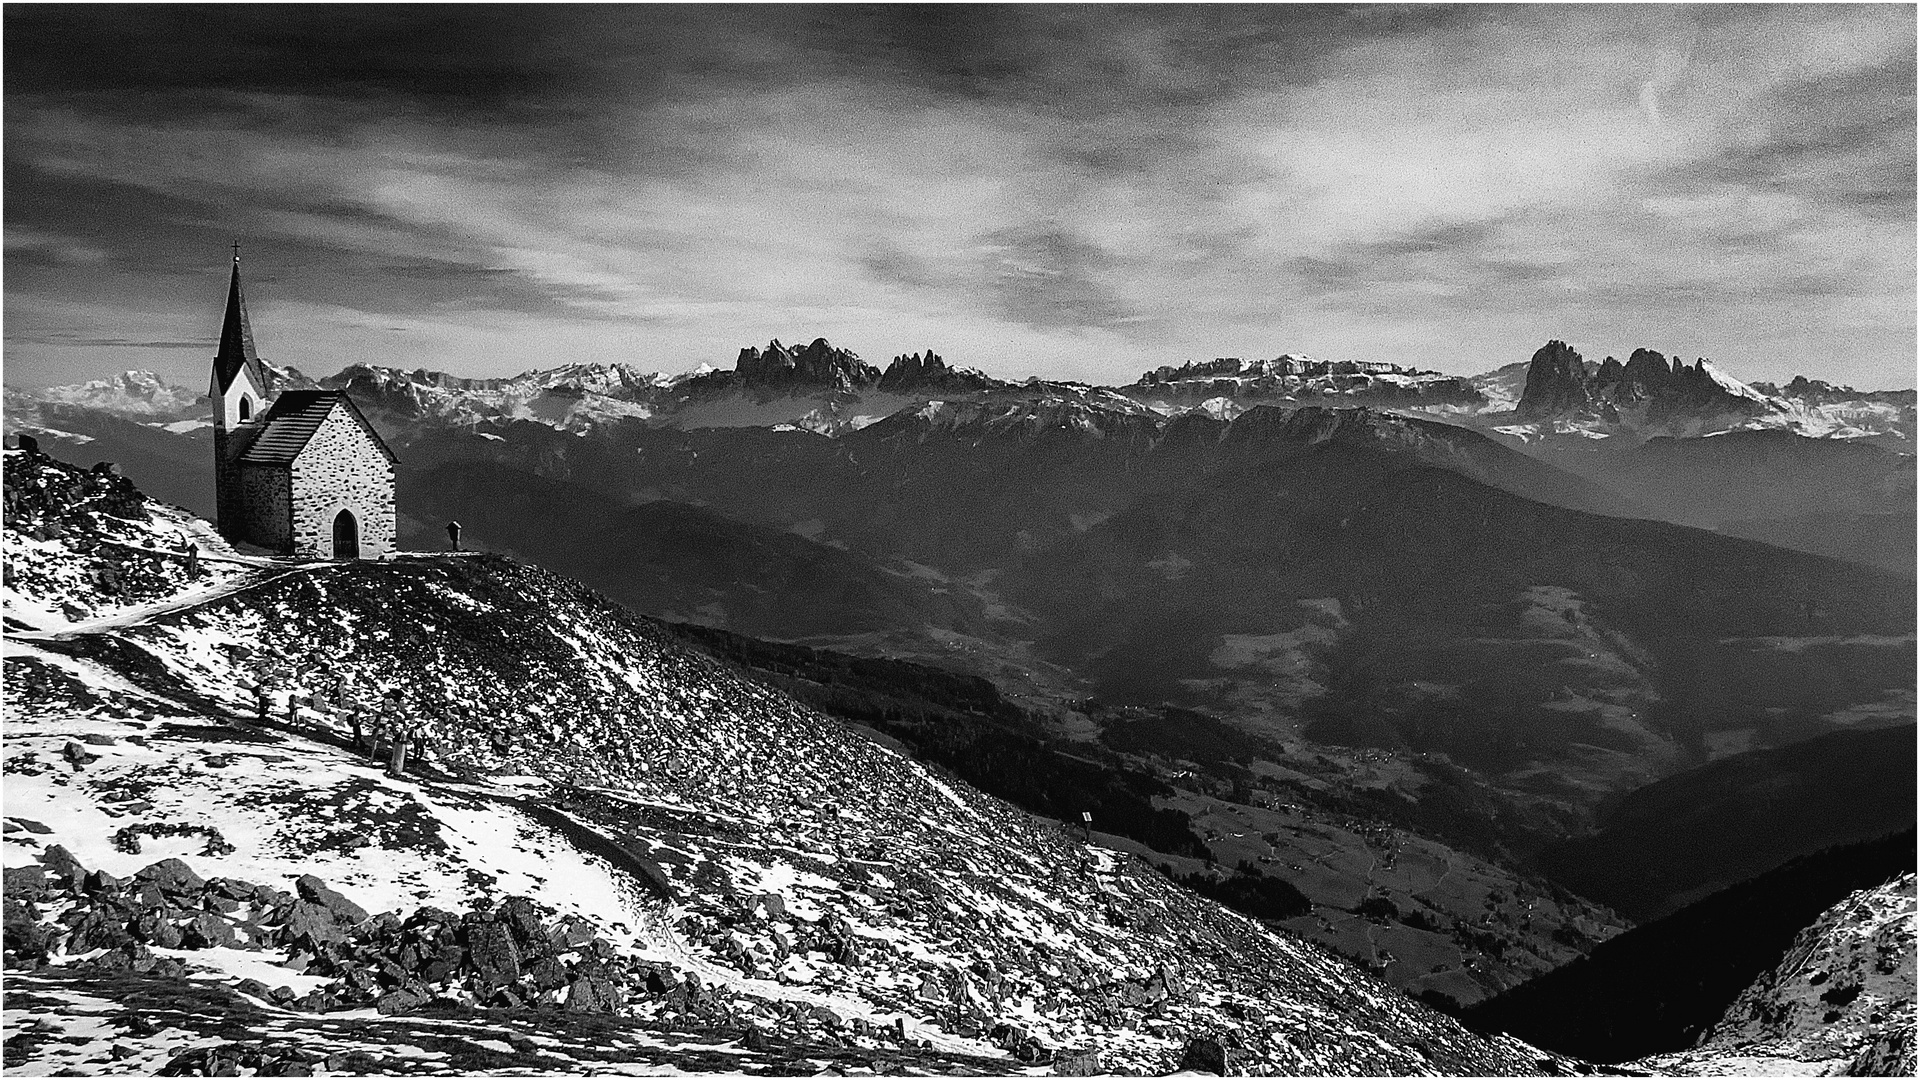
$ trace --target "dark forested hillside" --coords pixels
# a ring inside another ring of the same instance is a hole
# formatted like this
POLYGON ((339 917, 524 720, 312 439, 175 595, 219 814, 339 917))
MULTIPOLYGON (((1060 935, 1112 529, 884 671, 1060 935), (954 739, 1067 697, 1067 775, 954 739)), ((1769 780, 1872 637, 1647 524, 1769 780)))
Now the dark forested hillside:
POLYGON ((1536 864, 1541 873, 1639 920, 1655 919, 1711 891, 1748 878, 1802 853, 1879 836, 1912 824, 1916 817, 1916 732, 1912 724, 1874 730, 1838 732, 1782 747, 1733 756, 1630 792, 1609 809, 1597 834, 1565 841, 1542 852, 1536 864))

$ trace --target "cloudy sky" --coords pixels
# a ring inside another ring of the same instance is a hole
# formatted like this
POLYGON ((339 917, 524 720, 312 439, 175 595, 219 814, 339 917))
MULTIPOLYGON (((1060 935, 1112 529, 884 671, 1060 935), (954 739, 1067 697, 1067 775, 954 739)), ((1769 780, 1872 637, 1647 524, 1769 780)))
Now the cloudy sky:
POLYGON ((626 361, 663 371, 731 361, 741 345, 824 336, 875 361, 926 348, 991 373, 1121 381, 1162 362, 1285 353, 1388 360, 1470 374, 1524 358, 1553 336, 1596 358, 1641 346, 1715 359, 1747 379, 1809 374, 1874 388, 1915 383, 1915 10, 1912 6, 1186 7, 132 7, 8 5, 4 11, 5 379, 16 386, 67 382, 140 367, 198 386, 216 341, 230 239, 239 237, 261 353, 319 375, 359 361, 484 376, 576 361, 626 361))

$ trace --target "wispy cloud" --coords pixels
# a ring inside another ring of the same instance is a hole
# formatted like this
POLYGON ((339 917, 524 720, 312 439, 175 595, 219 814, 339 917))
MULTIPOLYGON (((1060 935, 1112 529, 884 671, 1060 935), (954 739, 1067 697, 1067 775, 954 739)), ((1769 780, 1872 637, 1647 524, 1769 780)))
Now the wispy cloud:
POLYGON ((104 263, 108 258, 108 252, 101 246, 69 236, 28 227, 10 226, 4 231, 4 249, 8 258, 21 262, 60 266, 90 266, 104 263))
MULTIPOLYGON (((69 8, 7 10, 7 302, 62 299, 100 319, 112 300, 204 321, 227 236, 244 235, 262 335, 300 342, 323 368, 365 359, 488 374, 547 362, 557 349, 660 366, 724 361, 745 341, 823 334, 877 356, 933 344, 951 358, 1014 376, 1036 371, 1110 380, 1194 356, 1295 351, 1401 359, 1466 371, 1526 356, 1543 336, 1582 336, 1592 352, 1625 351, 1643 339, 1722 358, 1758 378, 1804 368, 1861 383, 1909 381, 1914 334, 1913 10, 1887 7, 1313 8, 680 8, 235 10, 218 72, 197 63, 205 31, 160 8, 112 19, 69 8), (87 205, 120 215, 98 234, 82 226, 87 205)), ((191 335, 68 324, 69 339, 164 340, 191 335)))

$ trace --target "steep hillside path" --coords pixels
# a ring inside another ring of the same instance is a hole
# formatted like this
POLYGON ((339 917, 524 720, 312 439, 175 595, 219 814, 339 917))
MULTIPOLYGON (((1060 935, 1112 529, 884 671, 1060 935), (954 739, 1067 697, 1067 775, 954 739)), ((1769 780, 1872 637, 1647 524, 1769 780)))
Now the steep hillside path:
POLYGON ((60 629, 10 632, 8 636, 28 640, 57 640, 121 629, 147 623, 162 616, 188 611, 294 574, 324 571, 340 564, 318 561, 301 563, 280 562, 241 573, 229 578, 183 591, 160 601, 124 609, 108 614, 70 624, 60 629))

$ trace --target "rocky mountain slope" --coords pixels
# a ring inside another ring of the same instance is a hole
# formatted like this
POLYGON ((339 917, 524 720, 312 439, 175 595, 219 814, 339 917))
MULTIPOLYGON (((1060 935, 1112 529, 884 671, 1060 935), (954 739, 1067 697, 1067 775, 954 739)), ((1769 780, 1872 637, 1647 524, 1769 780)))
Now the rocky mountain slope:
MULTIPOLYGON (((859 657, 908 661, 990 680, 1020 714, 967 744, 982 760, 1096 759, 1095 773, 1148 803, 1148 814, 1185 815, 1195 848, 1115 831, 1113 840, 1254 910, 1284 887, 1315 905, 1289 925, 1407 987, 1468 1003, 1588 948, 1619 922, 1523 872, 1534 850, 1594 828, 1609 797, 1701 762, 1836 731, 1912 720, 1911 456, 1886 451, 1904 419, 1877 436, 1817 439, 1780 430, 1640 441, 1663 430, 1705 431, 1678 408, 1656 430, 1567 415, 1514 424, 1530 364, 1508 365, 1455 392, 1443 376, 1299 357, 1170 367, 1125 388, 995 380, 916 352, 881 368, 818 340, 748 349, 730 370, 656 376, 618 365, 564 367, 493 381, 361 366, 322 381, 346 385, 401 454, 401 536, 415 548, 438 549, 447 520, 463 520, 469 544, 562 570, 637 610, 859 657), (1896 578, 1776 551, 1781 545, 1896 570, 1896 578), (1622 517, 1669 517, 1721 531, 1664 530, 1622 517), (1381 409, 1316 408, 1373 400, 1381 409)), ((8 422, 81 461, 117 460, 157 498, 211 511, 205 427, 144 412, 125 386, 130 412, 9 395, 8 422)), ((1852 425, 1802 431, 1864 432, 1911 404, 1803 380, 1752 391, 1852 425)), ((1698 365, 1667 366, 1710 406, 1730 390, 1698 365)), ((1683 402, 1664 382, 1624 415, 1683 402)), ((1727 424, 1779 426, 1777 410, 1727 413, 1727 424)), ((1031 788, 1028 809, 1068 816, 1031 788)), ((283 367, 283 386, 315 382, 283 367)))
MULTIPOLYGON (((1070 822, 1089 813, 1094 836, 1138 855, 1186 885, 1244 913, 1324 945, 1425 1000, 1467 1004, 1562 964, 1623 929, 1626 921, 1553 885, 1421 833, 1418 815, 1389 796, 1386 777, 1407 782, 1395 764, 1269 743, 1200 714, 1087 704, 1065 724, 1012 702, 989 682, 910 662, 851 656, 682 624, 675 633, 739 665, 818 709, 880 732, 920 758, 1036 814, 1070 822), (1090 740, 1076 724, 1099 725, 1090 740)), ((1439 806, 1458 806, 1462 818, 1499 806, 1459 771, 1426 761, 1420 794, 1430 820, 1439 806)))
POLYGON ((1802 1075, 1907 1076, 1915 1074, 1915 874, 1909 873, 1876 888, 1860 890, 1835 905, 1799 934, 1778 965, 1747 988, 1694 1050, 1650 1059, 1644 1063, 1658 1072, 1681 1075, 1724 1075, 1784 1071, 1802 1075))
MULTIPOLYGON (((99 557, 59 536, 30 539, 8 517, 8 568, 29 552, 37 572, 10 580, 23 630, 8 638, 6 786, 9 963, 43 965, 10 986, 9 1013, 37 1037, 9 1043, 9 1068, 108 1071, 266 1062, 262 1043, 312 1048, 321 1062, 395 1072, 487 1063, 579 1071, 615 1055, 640 1063, 768 1069, 1148 1070, 1523 1073, 1551 1064, 1519 1043, 1479 1038, 1327 954, 1179 889, 1117 851, 1086 844, 736 674, 571 582, 493 557, 465 556, 252 567, 147 608, 102 607, 49 620, 65 563, 90 576, 99 557), (427 764, 391 777, 353 750, 345 708, 371 726, 378 704, 428 731, 427 764), (543 1001, 609 1020, 587 1027, 532 1007, 543 1001), (447 1034, 503 1056, 456 1058, 447 1034), (236 997, 248 1005, 214 1021, 208 1007, 236 997)), ((11 450, 7 473, 77 487, 73 472, 11 450)), ((179 519, 147 506, 120 519, 163 536, 179 519)))
MULTIPOLYGON (((1108 392, 1084 388, 1017 402, 958 401, 911 409, 829 440, 801 430, 598 428, 574 435, 528 419, 470 429, 424 425, 403 431, 402 536, 437 547, 445 520, 464 520, 469 542, 562 568, 642 610, 858 654, 910 659, 984 677, 1058 722, 1036 734, 1096 741, 1110 726, 1077 703, 1179 711, 1188 727, 1219 717, 1269 745, 1256 756, 1294 774, 1332 768, 1360 794, 1337 796, 1291 780, 1272 783, 1282 800, 1413 830, 1425 840, 1502 863, 1586 828, 1600 799, 1704 760, 1862 723, 1894 724, 1912 716, 1910 583, 1692 530, 1569 514, 1550 505, 1620 514, 1632 508, 1610 490, 1460 427, 1370 411, 1251 408, 1229 422, 1197 411, 1170 418, 1108 392)), ((1310 873, 1280 874, 1297 888, 1310 873)))
MULTIPOLYGON (((1688 529, 1574 513, 1536 500, 1578 501, 1598 489, 1464 429, 1362 410, 1250 410, 1232 421, 1119 412, 1087 401, 1003 409, 972 402, 915 410, 830 441, 799 432, 656 432, 627 439, 576 438, 522 425, 474 465, 451 440, 415 443, 414 459, 443 460, 405 499, 424 517, 463 516, 480 541, 563 566, 630 602, 722 627, 985 676, 1026 708, 1031 736, 1108 747, 1162 746, 1132 759, 1146 775, 1203 774, 1216 789, 1173 778, 1218 833, 1268 838, 1216 852, 1228 868, 1245 859, 1333 910, 1315 933, 1367 958, 1380 954, 1340 926, 1410 924, 1362 914, 1364 873, 1324 882, 1300 849, 1364 868, 1367 830, 1324 826, 1311 815, 1341 814, 1500 864, 1586 828, 1601 799, 1701 761, 1857 724, 1898 724, 1911 708, 1911 589, 1872 572, 1688 529), (657 530, 594 561, 570 553, 618 521, 698 521, 701 542, 670 553, 657 530), (1201 763, 1190 748, 1219 728, 1241 746, 1201 763), (1307 810, 1299 821, 1233 796, 1236 790, 1307 810), (813 596, 782 614, 768 597, 813 596)), ((1469 986, 1430 978, 1451 956, 1396 979, 1471 1000, 1469 986)), ((1420 895, 1458 916, 1451 899, 1418 889, 1388 898, 1411 919, 1420 895)))
MULTIPOLYGON (((1611 939, 1583 958, 1512 989, 1461 1014, 1476 1030, 1510 1032, 1540 1045, 1596 1062, 1617 1063, 1692 1050, 1718 1028, 1728 1033, 1728 1041, 1786 1036, 1785 1028, 1767 1026, 1785 1018, 1767 1011, 1759 1028, 1748 1025, 1753 1015, 1734 1007, 1750 986, 1761 985, 1749 1001, 1777 1000, 1759 980, 1780 966, 1801 933, 1858 890, 1875 890, 1902 877, 1910 912, 1916 834, 1910 829, 1873 841, 1827 849, 1795 860, 1611 939)), ((1915 1026, 1910 990, 1903 1007, 1883 1007, 1875 1018, 1875 1003, 1900 1000, 1885 980, 1873 981, 1877 1002, 1865 1005, 1842 1029, 1851 1037, 1878 1026, 1868 1041, 1915 1026)), ((1895 935, 1886 974, 1912 970, 1911 926, 1904 941, 1895 935)), ((1839 990, 1847 978, 1867 974, 1852 968, 1830 974, 1844 980, 1813 995, 1839 990)), ((1841 1010, 1853 1000, 1841 990, 1828 1005, 1841 1010)), ((1805 1066, 1780 1070, 1792 1075, 1810 1072, 1805 1066)))

